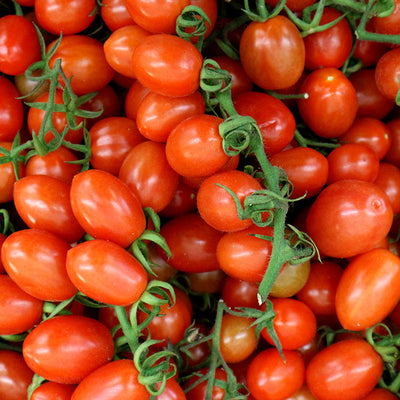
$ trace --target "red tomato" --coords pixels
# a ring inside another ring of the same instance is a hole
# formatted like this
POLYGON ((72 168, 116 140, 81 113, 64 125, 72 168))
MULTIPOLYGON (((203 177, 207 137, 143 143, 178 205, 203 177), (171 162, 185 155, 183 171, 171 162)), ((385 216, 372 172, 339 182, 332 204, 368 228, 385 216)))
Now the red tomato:
POLYGON ((37 388, 33 392, 30 399, 33 400, 71 400, 71 397, 77 385, 67 384, 63 384, 49 381, 43 383, 37 388))
POLYGON ((112 174, 100 170, 92 169, 80 173, 75 176, 71 185, 71 204, 72 210, 76 218, 88 234, 95 238, 109 240, 113 241, 123 247, 127 247, 142 234, 146 226, 146 220, 140 202, 126 184, 112 174))
POLYGON ((136 120, 137 112, 140 105, 142 101, 151 91, 136 79, 129 87, 128 91, 126 94, 124 107, 126 116, 132 120, 136 120))
POLYGON ((69 315, 60 315, 46 320, 32 330, 25 339, 23 345, 23 356, 28 366, 36 373, 46 379, 57 383, 74 384, 78 383, 90 373, 110 361, 114 352, 114 345, 111 333, 105 326, 96 320, 85 316, 69 315))
POLYGON ((383 160, 387 162, 391 163, 400 168, 400 118, 391 119, 387 124, 390 134, 390 140, 391 144, 383 160))
POLYGON ((262 351, 251 360, 247 372, 247 382, 250 393, 257 400, 283 400, 292 395, 301 388, 304 382, 305 374, 305 365, 301 355, 294 350, 283 350, 284 361, 276 348, 270 348, 262 351))
POLYGON ((154 92, 168 96, 175 97, 185 96, 190 94, 197 90, 199 86, 200 72, 204 58, 194 45, 187 41, 171 34, 154 34, 144 39, 136 48, 132 57, 133 68, 137 78, 142 84, 154 92))
POLYGON ((135 24, 127 9, 125 4, 125 0, 102 0, 102 6, 100 12, 102 19, 108 28, 113 31, 121 27, 135 24))
POLYGON ((189 282, 189 286, 192 291, 201 294, 212 293, 217 294, 221 291, 225 281, 226 275, 221 269, 216 269, 218 270, 211 271, 192 273, 187 273, 187 277, 189 282))
POLYGON ((74 216, 70 201, 70 185, 54 177, 43 175, 33 175, 24 177, 14 184, 14 204, 19 215, 28 227, 40 229, 48 231, 58 236, 69 243, 77 242, 84 234, 84 230, 74 216))
POLYGON ((375 78, 376 84, 379 90, 384 96, 390 100, 395 101, 398 92, 400 88, 400 70, 399 66, 400 58, 400 48, 395 48, 386 52, 381 56, 376 65, 375 72, 375 78))
POLYGON ((328 256, 341 258, 350 257, 370 250, 388 234, 393 220, 393 212, 387 195, 375 184, 368 182, 356 180, 342 180, 327 186, 317 197, 308 212, 306 223, 306 230, 322 253, 328 256))
POLYGON ((42 313, 43 301, 40 300, 30 295, 24 291, 6 274, 0 274, 0 281, 0 335, 11 335, 23 333, 32 328, 41 321, 42 313))
POLYGON ((400 169, 394 165, 389 163, 382 162, 379 166, 379 169, 377 177, 374 182, 377 186, 381 188, 387 195, 390 201, 394 214, 400 213, 400 169))
POLYGON ((285 88, 294 84, 300 77, 303 71, 305 64, 305 48, 303 39, 298 29, 293 22, 283 15, 278 15, 263 22, 251 22, 244 30, 240 40, 240 56, 242 64, 247 74, 252 80, 257 85, 263 89, 272 90, 285 88))
POLYGON ((231 170, 214 174, 204 180, 199 189, 197 196, 197 205, 199 213, 206 222, 217 230, 232 232, 247 228, 253 224, 251 218, 241 219, 239 218, 236 205, 230 193, 222 187, 215 185, 217 184, 225 186, 235 193, 242 205, 245 197, 263 188, 256 179, 242 171, 236 170, 231 170))
POLYGON ((15 351, 9 350, 0 350, 0 395, 2 400, 16 400, 25 399, 27 395, 27 390, 32 381, 34 373, 26 364, 21 354, 15 351))
POLYGON ((73 247, 68 251, 66 259, 66 267, 68 275, 73 283, 78 289, 89 297, 106 304, 119 305, 128 305, 137 301, 145 289, 147 284, 147 275, 142 265, 127 251, 119 245, 109 241, 98 239, 94 239, 79 244, 73 247))
POLYGON ((155 400, 187 400, 186 396, 182 388, 176 379, 171 378, 166 381, 166 384, 164 389, 160 395, 156 396, 155 395, 155 400))
POLYGON ((230 308, 242 307, 259 308, 258 299, 257 300, 258 289, 259 285, 257 283, 241 280, 227 276, 224 282, 224 285, 222 289, 221 296, 227 306, 232 307, 230 308))
MULTIPOLYGON (((301 11, 305 8, 315 3, 317 1, 315 0, 287 0, 285 4, 290 10, 295 12, 297 11, 301 11)), ((272 5, 270 6, 276 7, 278 4, 278 0, 270 0, 266 1, 266 3, 272 5)))
POLYGON ((394 308, 400 297, 400 258, 393 254, 388 249, 373 249, 354 258, 345 269, 337 287, 335 305, 338 318, 344 328, 346 329, 359 331, 370 327, 385 319, 394 308))
POLYGON ((383 363, 381 358, 369 344, 361 339, 347 339, 333 344, 320 351, 309 363, 306 372, 306 381, 312 393, 320 400, 334 400, 338 399, 347 400, 353 400, 360 399, 371 391, 375 386, 381 377, 383 370, 383 363))
POLYGON ((28 19, 18 15, 5 15, 0 18, 0 72, 9 75, 16 75, 23 74, 28 67, 35 62, 41 60, 40 47, 37 33, 32 23, 28 19))
POLYGON ((69 244, 55 235, 49 232, 36 229, 22 229, 11 234, 7 237, 1 248, 1 256, 2 262, 7 273, 19 287, 31 295, 41 300, 50 301, 60 301, 67 300, 75 294, 77 290, 68 277, 65 266, 66 256, 70 246, 69 244))
MULTIPOLYGON (((197 384, 191 389, 186 392, 186 400, 206 400, 206 395, 208 380, 204 380, 197 384)), ((212 400, 223 400, 225 395, 225 390, 214 383, 212 390, 212 400)), ((215 379, 221 380, 223 382, 227 382, 227 375, 225 371, 220 367, 215 369, 215 379)), ((184 389, 186 389, 193 385, 199 378, 199 376, 195 375, 187 380, 184 384, 184 389)), ((207 369, 203 369, 198 371, 201 376, 207 373, 207 369)))
POLYGON ((136 197, 140 200, 142 207, 150 207, 156 212, 158 212, 167 206, 171 200, 177 187, 179 178, 178 173, 173 170, 167 161, 165 144, 151 141, 146 141, 138 144, 129 151, 121 166, 118 177, 123 182, 135 193, 136 197))
POLYGON ((393 393, 386 389, 382 388, 374 388, 369 394, 362 398, 362 400, 395 400, 399 398, 393 393))
POLYGON ((388 16, 384 17, 373 17, 372 22, 373 31, 377 33, 384 34, 392 34, 396 35, 400 34, 399 24, 400 22, 400 3, 398 0, 394 0, 393 3, 394 8, 392 12, 388 16))
POLYGON ((314 133, 323 138, 334 138, 339 136, 349 129, 354 121, 357 111, 357 94, 352 84, 346 76, 339 70, 335 68, 321 68, 313 71, 306 77, 298 92, 301 93, 307 93, 309 97, 298 99, 298 109, 303 120, 314 133))

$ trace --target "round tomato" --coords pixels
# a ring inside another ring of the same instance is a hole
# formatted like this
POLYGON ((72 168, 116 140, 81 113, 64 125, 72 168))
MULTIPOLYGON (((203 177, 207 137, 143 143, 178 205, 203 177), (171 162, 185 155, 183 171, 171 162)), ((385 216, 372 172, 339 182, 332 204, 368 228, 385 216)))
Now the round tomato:
POLYGON ((387 125, 389 129, 390 140, 391 144, 383 160, 392 163, 398 167, 400 167, 400 118, 395 118, 388 121, 387 125))
MULTIPOLYGON (((199 383, 194 386, 195 382, 203 375, 207 373, 207 369, 205 368, 198 371, 199 375, 195 375, 189 378, 184 384, 184 390, 194 385, 192 388, 186 391, 186 400, 201 400, 206 399, 206 394, 207 390, 208 380, 206 379, 199 383)), ((214 383, 212 390, 212 400, 223 400, 225 395, 225 389, 221 387, 214 383)), ((215 378, 223 382, 227 382, 227 375, 225 370, 220 367, 215 369, 215 378)))
POLYGON ((71 400, 71 397, 77 385, 69 384, 64 384, 48 381, 50 382, 45 382, 35 389, 32 394, 30 400, 71 400))
POLYGON ((125 0, 103 0, 101 4, 102 6, 100 12, 102 19, 108 28, 113 31, 121 27, 135 24, 127 9, 125 4, 125 0))
POLYGON ((242 307, 259 308, 258 300, 257 297, 259 284, 255 282, 250 282, 242 280, 227 276, 224 281, 224 285, 222 289, 221 296, 227 306, 232 307, 230 308, 242 307))
POLYGON ((390 201, 394 214, 398 214, 400 211, 400 169, 394 165, 386 162, 380 162, 379 168, 377 177, 374 182, 377 186, 381 188, 387 195, 390 201))
POLYGON ((151 90, 146 87, 140 82, 136 79, 129 87, 125 97, 125 101, 124 106, 126 116, 132 120, 136 120, 138 109, 142 101, 151 91, 151 90))
POLYGON ((384 96, 390 100, 395 101, 398 92, 400 88, 400 70, 399 66, 400 58, 400 48, 395 48, 386 52, 381 56, 376 65, 375 72, 375 78, 376 84, 379 90, 384 96))

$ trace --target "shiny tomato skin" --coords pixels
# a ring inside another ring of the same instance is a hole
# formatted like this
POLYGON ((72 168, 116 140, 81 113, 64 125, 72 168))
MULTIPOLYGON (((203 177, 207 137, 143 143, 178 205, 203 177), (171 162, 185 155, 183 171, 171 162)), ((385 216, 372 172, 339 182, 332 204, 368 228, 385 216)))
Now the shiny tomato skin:
POLYGON ((0 335, 8 335, 19 334, 33 328, 38 323, 41 321, 43 302, 25 292, 6 274, 0 274, 0 281, 0 335))
POLYGON ((379 90, 384 96, 390 100, 395 101, 398 92, 400 88, 399 77, 400 79, 400 70, 399 66, 400 56, 400 48, 393 48, 382 55, 378 61, 375 68, 375 78, 376 84, 379 90))
POLYGON ((114 345, 111 333, 103 324, 92 318, 74 315, 59 315, 44 321, 29 333, 24 341, 22 350, 24 358, 28 366, 36 373, 48 380, 55 382, 67 384, 78 384, 86 375, 112 360, 114 345))
POLYGON ((390 162, 400 168, 400 118, 395 118, 388 121, 387 125, 389 129, 390 139, 391 145, 388 150, 383 160, 383 161, 390 162))
POLYGON ((357 112, 357 95, 355 90, 349 79, 337 68, 329 67, 313 70, 305 79, 299 90, 299 93, 307 93, 309 97, 298 99, 298 107, 300 115, 309 128, 317 135, 324 138, 334 138, 339 136, 345 132, 353 123, 357 112))
POLYGON ((24 177, 17 181, 14 185, 14 203, 19 215, 28 227, 46 230, 60 237, 69 243, 77 242, 84 234, 83 229, 73 214, 70 201, 70 185, 54 177, 43 175, 33 175, 24 177))
POLYGON ((400 169, 391 163, 381 162, 379 168, 377 177, 374 182, 378 186, 386 193, 391 203, 394 215, 400 213, 400 169))
POLYGON ((378 382, 381 377, 383 370, 383 362, 381 358, 369 344, 361 339, 346 339, 333 344, 320 351, 309 363, 306 372, 306 381, 312 393, 320 400, 357 400, 362 398, 372 390, 378 382))
POLYGON ((263 22, 251 22, 245 29, 242 34, 240 41, 240 58, 243 66, 247 74, 255 84, 266 90, 282 89, 293 85, 300 77, 303 71, 305 64, 305 51, 304 42, 298 29, 288 18, 282 15, 278 15, 263 22))
POLYGON ((204 58, 194 45, 179 37, 168 34, 155 34, 147 37, 137 46, 132 56, 133 70, 139 82, 154 92, 168 96, 177 97, 188 95, 199 89, 200 72, 204 58))
POLYGON ((2 94, 0 98, 0 141, 7 142, 12 142, 18 131, 22 127, 24 118, 23 113, 23 104, 21 99, 17 99, 20 95, 15 85, 5 76, 0 76, 0 90, 2 94))
POLYGON ((105 0, 101 2, 103 6, 101 7, 100 12, 102 19, 107 26, 112 32, 121 27, 135 24, 127 9, 124 0, 105 0))
POLYGON ((77 290, 68 277, 65 266, 66 256, 70 246, 69 244, 57 236, 49 232, 36 229, 23 229, 12 233, 6 239, 1 248, 1 254, 2 262, 7 273, 21 288, 29 294, 41 300, 48 301, 61 301, 66 300, 73 296, 77 290))
POLYGON ((241 280, 227 276, 224 282, 224 285, 221 292, 221 298, 224 300, 225 304, 232 308, 240 307, 244 307, 259 308, 258 299, 257 301, 258 287, 259 287, 258 283, 241 280))
POLYGON ((368 395, 362 398, 362 400, 394 400, 398 399, 398 397, 388 389, 381 388, 377 387, 372 390, 368 395))
POLYGON ((113 241, 123 247, 127 247, 142 234, 146 226, 146 220, 140 202, 128 186, 115 176, 105 171, 93 169, 79 173, 75 176, 71 185, 71 204, 72 210, 76 218, 88 234, 95 238, 109 240, 113 241))
POLYGON ((187 400, 184 392, 181 386, 176 379, 172 378, 167 380, 166 385, 162 393, 154 398, 156 399, 154 400, 187 400))
POLYGON ((89 241, 83 242, 75 246, 68 251, 66 259, 66 267, 68 275, 76 287, 82 292, 88 296, 102 303, 116 305, 127 305, 131 304, 137 300, 146 288, 147 282, 147 275, 141 264, 126 250, 113 242, 99 239, 95 239, 89 241))
POLYGON ((351 257, 369 250, 381 241, 389 232, 393 219, 393 212, 387 195, 376 184, 357 180, 342 180, 329 185, 321 191, 311 206, 306 219, 306 230, 314 241, 321 252, 327 256, 341 258, 351 257))
MULTIPOLYGON (((186 400, 205 400, 206 398, 207 385, 208 381, 203 379, 202 381, 186 392, 186 400)), ((225 395, 225 390, 214 383, 212 390, 212 400, 223 400, 225 395)), ((215 378, 224 382, 228 381, 227 380, 227 375, 225 370, 218 366, 215 371, 215 378)), ((184 384, 184 389, 186 389, 194 384, 199 378, 199 376, 193 375, 184 384)), ((206 368, 199 370, 200 377, 207 373, 207 369, 206 368)))
POLYGON ((132 84, 128 86, 128 90, 125 97, 124 108, 126 116, 132 120, 136 120, 138 109, 140 105, 142 100, 152 91, 146 87, 140 82, 138 80, 134 80, 132 84))
POLYGON ((352 259, 345 269, 339 281, 336 293, 335 307, 338 318, 344 328, 359 331, 370 327, 386 318, 394 308, 400 297, 400 258, 386 249, 373 249, 352 259))
POLYGON ((70 400, 73 393, 77 385, 69 384, 62 384, 48 381, 43 383, 37 388, 32 392, 31 400, 70 400))

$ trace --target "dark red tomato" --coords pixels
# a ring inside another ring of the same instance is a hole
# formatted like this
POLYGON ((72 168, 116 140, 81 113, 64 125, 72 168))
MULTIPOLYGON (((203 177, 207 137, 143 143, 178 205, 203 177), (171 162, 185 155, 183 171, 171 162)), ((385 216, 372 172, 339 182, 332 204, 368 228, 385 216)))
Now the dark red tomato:
MULTIPOLYGON (((4 234, 0 233, 0 250, 1 252, 1 248, 6 238, 6 236, 4 234)), ((0 274, 3 274, 5 272, 4 267, 1 261, 1 258, 0 261, 0 274)))
MULTIPOLYGON (((154 34, 144 39, 136 48, 132 57, 133 68, 137 78, 144 86, 157 93, 173 97, 178 97, 191 94, 199 88, 200 72, 203 61, 202 55, 192 43, 171 34, 154 34)), ((157 8, 161 7, 157 2, 157 8)))
POLYGON ((10 335, 19 334, 33 328, 38 323, 41 321, 42 313, 43 301, 40 300, 30 295, 24 291, 6 274, 0 274, 0 281, 0 335, 10 335))
MULTIPOLYGON (((81 95, 97 91, 109 84, 113 77, 115 72, 107 62, 104 54, 103 45, 100 41, 91 37, 83 35, 69 35, 63 37, 61 42, 50 60, 49 64, 50 68, 54 67, 56 60, 61 58, 61 66, 67 78, 71 78, 71 86, 74 94, 81 95)), ((51 42, 47 47, 51 47, 54 42, 51 42)))
POLYGON ((290 197, 295 198, 304 196, 308 198, 312 197, 319 193, 326 183, 328 176, 328 162, 325 156, 319 152, 311 148, 303 147, 298 147, 277 153, 268 158, 270 163, 283 169, 287 174, 289 180, 293 186, 293 190, 290 197))
POLYGON ((369 394, 362 398, 362 400, 394 400, 398 399, 398 397, 387 389, 381 388, 377 387, 379 388, 374 388, 369 394))
POLYGON ((100 8, 100 12, 102 19, 108 28, 112 31, 114 31, 121 27, 135 24, 127 9, 124 0, 102 0, 102 7, 100 8))
POLYGON ((237 231, 247 228, 253 224, 250 218, 243 219, 239 218, 235 202, 230 193, 224 188, 217 185, 222 185, 230 189, 237 197, 242 205, 246 196, 262 189, 261 184, 253 177, 239 170, 232 170, 216 173, 205 179, 201 185, 197 194, 197 206, 200 214, 206 223, 218 230, 230 232, 237 231))
POLYGON ((355 143, 367 145, 375 152, 379 160, 382 160, 388 151, 391 144, 391 138, 390 131, 387 125, 379 119, 371 117, 357 117, 351 127, 342 135, 338 138, 340 142, 349 143, 355 143))
POLYGON ((320 137, 327 138, 334 138, 339 136, 345 132, 352 124, 356 116, 357 108, 357 94, 352 84, 349 80, 339 69, 333 68, 321 68, 313 71, 307 76, 299 90, 300 93, 307 93, 309 97, 298 99, 298 106, 301 117, 311 130, 320 137))
POLYGON ((337 287, 336 296, 336 313, 341 324, 345 329, 361 331, 383 321, 393 309, 397 303, 400 297, 400 259, 396 256, 386 249, 373 249, 354 258, 345 269, 337 287))
POLYGON ((400 48, 395 48, 386 52, 381 56, 376 65, 375 70, 375 78, 376 84, 379 90, 384 96, 390 100, 395 101, 398 92, 400 88, 400 69, 399 65, 400 61, 400 48))
POLYGON ((32 400, 71 400, 71 397, 77 385, 67 384, 63 384, 49 381, 42 383, 39 387, 35 389, 30 398, 32 400))
POLYGON ((329 185, 319 194, 309 210, 306 221, 306 230, 322 253, 327 256, 342 258, 351 257, 369 250, 379 243, 389 232, 393 219, 393 212, 387 195, 375 184, 368 182, 356 180, 342 180, 329 185))
POLYGON ((337 181, 345 179, 356 179, 369 182, 373 182, 377 178, 379 167, 379 159, 375 152, 370 147, 365 144, 359 143, 344 143, 332 151, 327 157, 329 167, 328 172, 328 178, 327 183, 330 184, 337 181))
POLYGON ((120 246, 112 242, 99 239, 93 239, 79 244, 70 249, 67 254, 66 261, 66 267, 68 275, 73 283, 78 289, 89 297, 106 304, 119 305, 128 305, 133 303, 138 299, 145 289, 147 284, 147 274, 143 267, 130 253, 120 246))
MULTIPOLYGON (((160 233, 165 239, 172 254, 168 261, 171 266, 179 270, 186 272, 203 272, 217 270, 219 266, 216 255, 217 242, 223 234, 210 226, 196 213, 188 213, 169 220, 162 225, 160 233)), ((160 253, 165 257, 162 249, 158 248, 160 253)))
POLYGON ((333 315, 336 313, 335 302, 336 289, 343 272, 343 268, 336 262, 328 260, 323 260, 322 263, 318 262, 311 263, 309 278, 304 286, 296 295, 297 298, 305 304, 317 315, 333 315))
MULTIPOLYGON (((186 400, 206 400, 206 395, 208 380, 203 380, 202 382, 197 384, 191 389, 186 392, 186 400)), ((225 395, 225 390, 214 383, 212 390, 212 400, 223 400, 225 395)), ((215 368, 215 379, 221 380, 223 382, 227 382, 227 375, 225 371, 221 367, 215 368)), ((199 376, 194 375, 187 380, 184 384, 184 389, 186 389, 195 384, 195 383, 199 378, 199 376)), ((203 369, 199 371, 200 376, 207 374, 207 369, 203 369)))
POLYGON ((305 64, 305 48, 303 39, 296 25, 286 17, 282 15, 278 15, 263 22, 251 22, 245 29, 242 34, 240 41, 240 56, 242 64, 247 74, 252 80, 257 85, 263 89, 272 90, 285 88, 294 84, 300 77, 303 71, 305 64))
POLYGON ((258 290, 258 284, 254 282, 250 282, 241 280, 227 276, 225 279, 223 289, 222 287, 221 297, 224 301, 226 305, 232 308, 243 307, 258 308, 259 306, 257 298, 258 290))
MULTIPOLYGON (((273 325, 279 341, 283 349, 288 350, 295 350, 309 343, 314 337, 317 331, 317 321, 314 313, 306 304, 299 300, 291 298, 276 298, 271 300, 276 315, 273 321, 273 325)), ((269 344, 274 345, 274 341, 269 334, 266 328, 265 328, 260 332, 269 344)), ((265 303, 261 309, 266 310, 265 303)))
POLYGON ((184 120, 177 125, 168 136, 165 149, 168 162, 173 169, 179 174, 185 177, 191 177, 208 176, 218 171, 228 162, 230 157, 224 152, 222 144, 222 138, 219 133, 219 125, 223 122, 222 118, 212 115, 203 114, 190 117, 184 120))
POLYGON ((95 123, 89 130, 90 137, 91 155, 90 162, 93 168, 105 171, 117 176, 122 165, 123 161, 131 149, 145 140, 138 130, 135 121, 123 116, 116 116, 102 119, 95 123))
POLYGON ((138 109, 142 101, 151 91, 137 80, 135 80, 129 87, 126 94, 124 106, 126 116, 132 120, 136 120, 137 114, 138 109))
POLYGON ((81 170, 81 166, 78 164, 70 163, 78 160, 78 157, 74 153, 64 146, 62 146, 54 150, 43 156, 35 155, 29 158, 27 164, 26 162, 25 176, 38 175, 47 175, 58 179, 68 184, 71 184, 73 176, 81 170))
POLYGON ((391 144, 383 160, 387 162, 391 163, 400 168, 400 118, 391 119, 387 124, 390 134, 390 140, 391 144))
POLYGON ((375 68, 365 68, 352 73, 349 77, 350 82, 352 83, 356 91, 358 104, 357 117, 368 117, 380 120, 389 114, 389 113, 393 108, 395 104, 393 100, 386 98, 379 90, 375 80, 375 68))
POLYGON ((28 227, 40 229, 48 231, 60 237, 69 243, 77 242, 84 234, 84 231, 74 215, 71 207, 70 198, 70 185, 54 177, 43 175, 27 176, 17 181, 14 185, 14 204, 19 215, 28 227))
POLYGON ((7 15, 0 18, 0 72, 9 75, 16 75, 23 74, 26 69, 33 63, 41 59, 39 40, 35 29, 32 22, 22 16, 16 15, 7 15))
POLYGON ((78 221, 88 234, 95 238, 109 240, 113 241, 123 247, 127 247, 142 234, 146 226, 146 221, 140 202, 128 186, 115 176, 107 172, 99 170, 93 169, 79 173, 75 176, 71 185, 71 205, 73 213, 78 221))
POLYGON ((18 352, 10 350, 0 350, 0 395, 2 400, 20 400, 26 398, 27 390, 32 381, 34 372, 26 365, 22 355, 18 352))
POLYGON ((312 33, 304 37, 305 53, 305 68, 312 70, 323 67, 329 67, 340 68, 349 56, 352 50, 353 44, 353 38, 352 31, 349 24, 343 14, 334 8, 330 7, 325 7, 320 20, 319 25, 323 25, 331 22, 339 18, 341 18, 336 24, 331 27, 320 32, 312 33))
POLYGON ((152 92, 147 95, 140 104, 137 112, 136 121, 140 133, 145 137, 150 140, 161 142, 166 142, 169 135, 176 126, 185 119, 197 115, 205 114, 205 105, 203 97, 198 90, 196 91, 188 96, 178 97, 171 97, 152 92))
POLYGON ((96 320, 85 316, 67 315, 60 315, 44 321, 32 330, 25 339, 23 345, 23 355, 27 364, 35 373, 48 380, 59 383, 70 384, 77 384, 90 373, 110 361, 114 352, 114 345, 111 333, 105 326, 96 320))
POLYGON ((267 269, 272 250, 272 240, 267 240, 256 237, 255 234, 273 237, 273 228, 269 226, 265 227, 260 227, 254 225, 236 232, 228 232, 223 235, 219 241, 217 247, 217 259, 222 270, 229 276, 238 279, 250 282, 261 282, 262 279, 267 269))
POLYGON ((220 293, 223 287, 226 275, 221 269, 216 269, 218 270, 211 271, 192 273, 187 273, 187 277, 189 282, 190 289, 197 293, 202 293, 200 294, 209 293, 220 293))
POLYGON ((303 385, 305 377, 305 365, 301 355, 295 350, 283 350, 284 361, 276 348, 270 348, 262 351, 250 362, 247 373, 247 382, 249 390, 256 400, 280 400, 286 399, 298 391, 303 385))
POLYGON ((129 151, 121 166, 118 177, 123 182, 133 191, 143 207, 150 207, 156 212, 158 212, 168 205, 172 198, 177 187, 179 178, 178 173, 173 170, 167 161, 165 144, 152 141, 145 141, 137 145, 129 151))
MULTIPOLYGON (((155 400, 187 400, 184 392, 181 386, 177 381, 176 379, 171 378, 166 381, 166 384, 164 389, 160 395, 156 396, 155 395, 155 400)), ((157 383, 157 387, 161 386, 157 383)))
POLYGON ((80 382, 72 396, 71 400, 84 400, 97 398, 99 400, 148 400, 150 395, 145 386, 138 382, 138 377, 139 373, 132 360, 124 359, 110 362, 97 369, 80 382))
POLYGON ((16 98, 20 96, 20 95, 15 85, 5 76, 0 76, 0 91, 2 94, 0 97, 0 141, 12 142, 18 131, 22 128, 23 122, 23 105, 22 100, 16 98))
POLYGON ((149 32, 138 25, 131 25, 124 26, 117 29, 108 37, 104 43, 104 53, 107 61, 112 68, 119 73, 127 77, 136 78, 133 68, 131 59, 134 51, 138 44, 146 37, 150 35, 150 32, 149 32))
POLYGON ((34 4, 35 0, 18 0, 17 3, 23 6, 31 7, 35 5, 34 4))
POLYGON ((294 135, 296 124, 294 116, 288 107, 280 100, 268 94, 259 92, 244 92, 234 98, 234 106, 237 112, 241 115, 247 115, 254 118, 260 130, 263 140, 265 152, 268 156, 282 151, 292 140, 294 135))
POLYGON ((309 363, 306 372, 306 381, 312 393, 320 400, 334 400, 338 399, 349 400, 353 400, 360 399, 372 390, 378 382, 381 377, 383 370, 383 362, 381 358, 369 344, 361 339, 348 339, 333 344, 320 351, 309 363))
POLYGON ((55 235, 49 232, 36 229, 22 229, 11 234, 7 237, 1 249, 1 256, 2 262, 7 273, 19 287, 31 295, 39 299, 46 301, 60 301, 67 300, 75 294, 77 290, 68 277, 65 265, 67 251, 71 248, 69 244, 55 235))
MULTIPOLYGON (((315 3, 317 1, 315 0, 287 0, 285 4, 290 10, 295 12, 297 11, 301 11, 305 8, 315 3)), ((278 0, 269 0, 265 2, 274 7, 276 7, 278 3, 278 0)))
POLYGON ((378 186, 386 193, 391 203, 394 215, 400 212, 400 169, 394 165, 386 162, 380 163, 377 177, 374 182, 378 186))
POLYGON ((56 0, 36 0, 34 6, 35 12, 39 25, 46 31, 55 35, 63 34, 64 35, 70 35, 78 33, 89 27, 94 20, 95 16, 95 10, 96 4, 95 0, 56 0))
POLYGON ((255 332, 255 325, 252 326, 254 319, 250 318, 233 315, 227 313, 222 317, 219 344, 222 357, 227 363, 235 363, 243 361, 252 355, 256 349, 257 343, 255 332))
POLYGON ((392 12, 388 16, 384 17, 373 17, 372 22, 373 31, 377 33, 384 34, 391 34, 396 35, 400 34, 399 23, 400 25, 400 2, 397 0, 393 1, 394 8, 392 12))

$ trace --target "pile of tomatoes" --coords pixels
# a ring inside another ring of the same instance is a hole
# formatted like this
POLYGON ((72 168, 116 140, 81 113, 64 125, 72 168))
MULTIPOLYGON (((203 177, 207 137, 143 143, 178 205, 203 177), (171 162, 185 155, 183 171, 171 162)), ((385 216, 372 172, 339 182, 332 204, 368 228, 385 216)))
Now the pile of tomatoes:
POLYGON ((101 0, 2 0, 0 6, 0 400, 149 400, 391 400, 400 398, 400 112, 400 0, 101 0))

